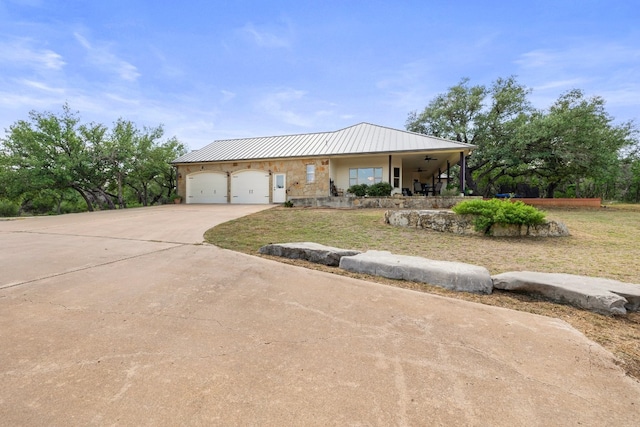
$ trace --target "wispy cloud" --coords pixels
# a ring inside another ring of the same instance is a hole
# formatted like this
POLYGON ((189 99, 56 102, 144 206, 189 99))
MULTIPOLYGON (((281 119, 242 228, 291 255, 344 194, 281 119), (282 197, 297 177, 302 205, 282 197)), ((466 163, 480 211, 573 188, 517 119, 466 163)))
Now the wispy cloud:
POLYGON ((19 79, 18 83, 28 87, 34 89, 45 92, 62 94, 66 91, 64 89, 60 88, 51 87, 45 83, 37 81, 25 79, 19 79))
POLYGON ((555 80, 545 81, 540 84, 535 86, 532 90, 541 90, 541 91, 553 89, 576 88, 581 86, 589 82, 589 79, 585 77, 576 77, 578 78, 569 79, 555 80))
POLYGON ((141 75, 138 71, 137 67, 122 59, 112 52, 108 45, 101 45, 95 46, 87 40, 88 39, 76 32, 74 36, 79 43, 86 49, 89 61, 93 64, 101 68, 116 74, 125 81, 135 81, 141 75))
POLYGON ((28 67, 43 70, 58 70, 64 68, 65 62, 61 55, 49 49, 45 49, 34 47, 35 42, 29 39, 24 38, 6 42, 0 42, 0 52, 3 52, 0 56, 0 63, 15 67, 28 67))
POLYGON ((260 47, 269 48, 287 48, 291 46, 291 31, 289 26, 276 28, 259 28, 252 23, 247 23, 240 31, 244 35, 249 37, 254 43, 260 47))
POLYGON ((517 73, 520 78, 533 88, 531 99, 538 108, 546 108, 554 102, 561 93, 578 87, 588 95, 599 95, 607 101, 607 105, 616 116, 625 107, 636 105, 640 95, 640 88, 637 84, 629 83, 635 81, 632 76, 637 76, 640 71, 638 64, 640 60, 640 50, 637 46, 620 42, 584 42, 580 41, 562 48, 552 49, 535 49, 521 54, 515 62, 519 69, 517 73))
POLYGON ((233 92, 226 90, 221 90, 222 98, 220 102, 223 104, 224 104, 230 101, 236 97, 236 94, 233 92))
POLYGON ((541 68, 551 68, 556 69, 570 67, 580 69, 603 67, 609 67, 617 64, 621 65, 637 63, 640 58, 640 49, 636 46, 630 46, 618 43, 582 43, 569 46, 563 49, 538 49, 526 52, 519 57, 515 62, 519 66, 524 69, 541 68))
POLYGON ((291 105, 303 99, 307 93, 306 91, 298 90, 287 88, 266 95, 259 101, 259 107, 263 112, 275 117, 283 122, 297 126, 306 127, 311 125, 311 120, 306 116, 295 111, 291 105))

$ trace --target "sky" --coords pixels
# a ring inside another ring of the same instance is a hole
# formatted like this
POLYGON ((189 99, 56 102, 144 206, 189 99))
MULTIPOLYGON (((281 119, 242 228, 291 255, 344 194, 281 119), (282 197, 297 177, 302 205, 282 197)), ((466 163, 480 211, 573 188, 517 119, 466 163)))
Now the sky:
POLYGON ((95 122, 110 126, 119 118, 133 121, 139 127, 164 125, 166 138, 175 136, 192 150, 221 139, 331 131, 363 122, 404 129, 409 112, 422 110, 434 98, 467 77, 472 85, 490 85, 496 78, 513 76, 532 91, 530 98, 536 108, 546 109, 562 94, 577 87, 587 95, 604 97, 608 113, 620 123, 640 118, 640 5, 637 0, 474 1, 332 0, 317 1, 117 0, 0 0, 0 139, 14 122, 28 119, 30 111, 60 113, 66 102, 84 123, 95 122))

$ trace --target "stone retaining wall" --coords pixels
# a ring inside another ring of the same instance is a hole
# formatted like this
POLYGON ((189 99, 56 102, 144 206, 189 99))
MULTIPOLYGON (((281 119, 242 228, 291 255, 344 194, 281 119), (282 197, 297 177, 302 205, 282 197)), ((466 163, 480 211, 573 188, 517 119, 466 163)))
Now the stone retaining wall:
POLYGON ((424 196, 415 196, 411 197, 399 196, 380 198, 372 197, 331 197, 309 198, 288 198, 294 207, 312 207, 335 208, 361 208, 396 209, 449 209, 463 200, 478 199, 482 197, 439 196, 426 197, 424 196))
MULTIPOLYGON (((483 235, 474 228, 474 215, 458 215, 451 211, 431 210, 390 210, 385 212, 385 222, 391 225, 398 226, 420 228, 457 234, 462 234, 483 235)), ((543 224, 535 226, 528 226, 497 224, 491 227, 488 234, 497 237, 517 237, 521 236, 538 237, 555 237, 568 236, 569 232, 565 224, 552 220, 548 220, 543 224)))

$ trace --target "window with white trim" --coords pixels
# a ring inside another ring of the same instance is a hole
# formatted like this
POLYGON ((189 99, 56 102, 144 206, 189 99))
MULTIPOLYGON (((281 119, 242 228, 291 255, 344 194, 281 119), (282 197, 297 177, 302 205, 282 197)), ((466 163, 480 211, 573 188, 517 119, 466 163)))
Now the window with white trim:
POLYGON ((306 182, 309 183, 314 183, 315 181, 315 165, 313 164, 307 164, 306 167, 306 182))
POLYGON ((371 167, 367 168, 349 168, 349 186, 364 184, 371 185, 377 183, 382 182, 383 170, 382 168, 375 168, 371 167))

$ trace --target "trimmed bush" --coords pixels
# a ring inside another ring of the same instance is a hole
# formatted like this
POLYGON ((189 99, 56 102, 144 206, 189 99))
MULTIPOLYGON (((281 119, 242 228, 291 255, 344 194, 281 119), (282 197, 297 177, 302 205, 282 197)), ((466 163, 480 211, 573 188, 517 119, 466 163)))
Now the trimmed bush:
POLYGON ((387 182, 380 182, 369 186, 366 190, 366 194, 371 197, 386 197, 390 196, 392 189, 392 185, 387 182))
POLYGON ((474 223, 475 230, 481 232, 488 234, 491 228, 494 224, 517 225, 525 225, 529 226, 542 224, 545 220, 545 213, 532 206, 527 205, 520 201, 513 202, 508 200, 493 199, 489 200, 474 200, 464 201, 451 208, 457 214, 467 214, 476 216, 474 223))
POLYGON ((366 184, 362 184, 354 185, 348 188, 347 192, 353 194, 358 197, 364 197, 365 195, 371 197, 388 197, 393 189, 390 183, 385 182, 381 182, 369 186, 366 184))
POLYGON ((353 194, 358 197, 364 197, 367 193, 367 187, 369 187, 365 184, 360 184, 358 185, 354 185, 348 188, 347 192, 353 194))

